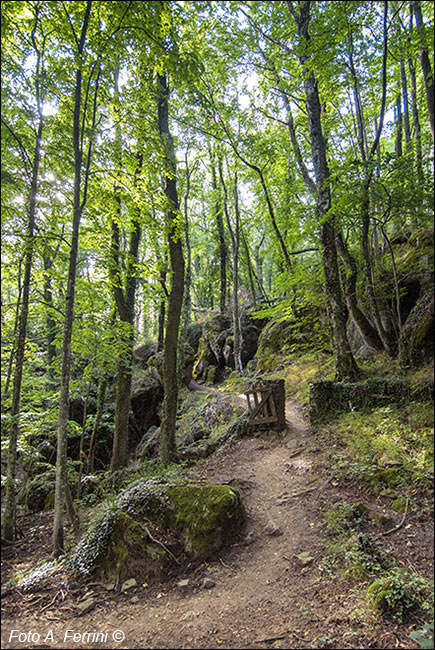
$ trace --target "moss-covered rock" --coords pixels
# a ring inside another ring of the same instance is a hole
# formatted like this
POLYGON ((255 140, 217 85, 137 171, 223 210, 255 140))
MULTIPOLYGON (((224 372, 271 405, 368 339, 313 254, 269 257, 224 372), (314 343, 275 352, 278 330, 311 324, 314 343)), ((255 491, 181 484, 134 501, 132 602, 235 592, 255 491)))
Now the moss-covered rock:
POLYGON ((429 589, 428 583, 422 578, 416 574, 411 574, 400 568, 395 567, 371 583, 367 590, 367 599, 370 606, 384 614, 402 620, 407 613, 419 607, 428 595, 429 589))
POLYGON ((223 314, 217 314, 208 319, 203 326, 202 336, 199 341, 198 353, 198 357, 193 370, 193 376, 196 378, 204 378, 209 366, 220 368, 225 368, 225 359, 223 353, 225 342, 231 331, 231 319, 229 315, 223 314))
POLYGON ((146 529, 137 521, 133 517, 119 509, 108 509, 100 518, 95 521, 79 544, 70 561, 70 566, 79 573, 84 575, 98 572, 109 578, 114 578, 122 580, 129 576, 133 575, 142 579, 149 578, 161 578, 168 559, 167 555, 162 547, 154 543, 146 529))
POLYGON ((159 375, 154 367, 138 373, 134 376, 131 397, 131 406, 140 434, 143 435, 152 426, 156 426, 160 425, 159 408, 163 398, 163 386, 159 375))
POLYGON ((120 580, 126 577, 153 578, 161 579, 175 555, 180 555, 184 552, 191 558, 196 560, 208 558, 232 541, 244 524, 245 512, 239 493, 230 485, 168 485, 164 482, 140 480, 121 492, 117 499, 108 504, 92 521, 87 531, 69 558, 69 566, 73 571, 83 575, 100 574, 120 580), (161 534, 165 541, 160 544, 156 541, 161 534))
POLYGON ((432 286, 419 300, 411 312, 401 332, 399 343, 399 352, 401 363, 413 367, 421 365, 433 357, 434 351, 434 290, 432 286))
POLYGON ((241 530, 246 518, 245 511, 239 493, 229 485, 211 485, 205 486, 187 485, 170 487, 167 491, 168 498, 175 511, 175 530, 181 537, 186 552, 194 559, 206 559, 211 557, 234 538, 241 530))
POLYGON ((25 502, 30 512, 36 512, 51 508, 54 501, 55 479, 55 468, 53 467, 52 469, 37 475, 28 482, 25 491, 25 502))

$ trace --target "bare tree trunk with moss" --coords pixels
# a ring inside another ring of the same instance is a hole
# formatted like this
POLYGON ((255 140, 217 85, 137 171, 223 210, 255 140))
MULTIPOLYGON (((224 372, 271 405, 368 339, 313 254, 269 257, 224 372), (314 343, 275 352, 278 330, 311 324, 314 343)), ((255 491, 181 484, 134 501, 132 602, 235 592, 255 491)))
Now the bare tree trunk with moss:
POLYGON ((171 284, 168 301, 168 312, 165 331, 163 380, 164 394, 164 413, 161 425, 160 444, 160 457, 163 465, 167 466, 176 456, 175 428, 178 402, 178 385, 177 362, 178 338, 184 291, 184 262, 180 229, 178 223, 179 206, 176 182, 176 164, 173 140, 170 132, 168 115, 169 95, 169 87, 166 75, 159 74, 157 91, 158 95, 158 126, 164 159, 165 172, 164 177, 164 191, 166 199, 166 212, 168 232, 168 242, 171 273, 171 284))

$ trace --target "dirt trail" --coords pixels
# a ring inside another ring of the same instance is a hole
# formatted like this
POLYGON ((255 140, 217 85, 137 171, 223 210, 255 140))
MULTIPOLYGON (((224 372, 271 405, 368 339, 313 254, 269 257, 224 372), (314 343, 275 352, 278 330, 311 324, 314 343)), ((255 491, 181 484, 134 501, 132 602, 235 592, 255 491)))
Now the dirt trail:
POLYGON ((213 483, 232 482, 240 491, 248 513, 248 522, 243 538, 210 562, 191 566, 171 581, 156 585, 140 586, 129 592, 104 599, 89 613, 79 618, 67 612, 46 610, 38 619, 29 615, 14 621, 4 621, 2 632, 3 648, 163 648, 167 649, 226 648, 322 648, 395 647, 394 637, 390 645, 371 645, 373 637, 366 621, 352 616, 352 594, 342 594, 333 579, 326 576, 321 567, 321 540, 324 534, 321 502, 326 486, 324 479, 312 463, 317 450, 310 438, 308 423, 298 404, 288 400, 286 405, 287 429, 283 433, 242 438, 225 451, 203 460, 194 467, 198 480, 213 483), (39 644, 9 642, 11 628, 24 631, 36 630, 40 636, 39 644), (89 634, 84 643, 72 641, 72 633, 89 634), (186 577, 190 580, 184 591, 177 583, 186 577), (210 578, 215 585, 205 588, 204 578, 210 578), (119 634, 119 642, 113 639, 113 634, 119 634), (297 558, 304 551, 307 557, 297 558))
MULTIPOLYGON (((77 643, 63 642, 65 629, 84 630, 111 634, 115 626, 125 634, 125 641, 116 646, 122 648, 252 648, 271 647, 300 648, 299 633, 303 635, 303 612, 307 611, 313 595, 314 562, 304 569, 295 555, 305 551, 315 558, 319 535, 314 523, 313 494, 321 488, 321 480, 312 473, 309 450, 308 425, 297 404, 287 402, 288 429, 280 435, 270 434, 270 438, 244 438, 220 455, 213 456, 197 465, 198 477, 207 482, 225 483, 234 479, 241 492, 248 514, 248 522, 244 538, 214 560, 180 576, 171 583, 160 585, 158 592, 152 587, 136 591, 138 602, 131 602, 133 593, 121 596, 118 601, 103 606, 80 618, 67 621, 51 621, 42 615, 39 621, 28 619, 24 627, 37 629, 42 639, 46 630, 52 630, 56 645, 50 643, 45 647, 79 647, 77 643), (181 591, 176 582, 185 577, 191 581, 185 593, 181 591), (211 578, 215 585, 207 590, 202 584, 205 577, 211 578), (265 526, 278 528, 274 534, 266 534, 265 526), (276 636, 281 637, 273 641, 261 641, 276 636)), ((2 647, 24 647, 20 644, 8 643, 8 635, 12 622, 5 622, 3 638, 7 641, 2 647)), ((96 642, 82 647, 114 647, 107 643, 96 642)), ((13 625, 23 628, 24 622, 14 621, 13 625)))

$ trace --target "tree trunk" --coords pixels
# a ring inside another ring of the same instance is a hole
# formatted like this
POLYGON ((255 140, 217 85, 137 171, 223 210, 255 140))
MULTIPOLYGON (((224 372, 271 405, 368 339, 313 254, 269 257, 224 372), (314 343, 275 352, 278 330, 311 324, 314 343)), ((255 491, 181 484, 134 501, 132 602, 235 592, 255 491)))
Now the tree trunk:
POLYGON ((56 320, 52 317, 53 301, 53 294, 51 277, 50 272, 53 266, 53 261, 48 256, 44 256, 44 298, 46 313, 46 326, 47 348, 47 361, 50 384, 54 384, 54 379, 56 355, 55 336, 56 338, 56 320))
POLYGON ((4 406, 4 400, 6 400, 9 394, 9 389, 11 380, 14 361, 16 354, 16 349, 20 315, 20 311, 22 291, 21 274, 22 261, 20 259, 18 267, 18 292, 15 312, 14 325, 11 349, 9 357, 7 373, 4 390, 2 397, 2 406, 4 406))
POLYGON ((425 36, 420 1, 417 0, 412 2, 413 12, 416 23, 416 27, 419 33, 419 48, 420 58, 424 79, 427 105, 432 136, 434 139, 434 92, 433 77, 431 67, 425 36))
POLYGON ((20 410, 22 380, 27 329, 29 302, 34 246, 34 236, 36 209, 36 203, 38 188, 42 138, 44 124, 41 99, 40 76, 42 72, 42 54, 36 45, 35 36, 38 23, 39 8, 35 8, 35 22, 31 34, 31 39, 36 57, 36 68, 35 81, 36 101, 38 112, 38 120, 27 208, 28 217, 25 250, 24 276, 23 280, 21 309, 19 314, 18 335, 16 345, 13 390, 11 412, 11 424, 8 447, 5 505, 2 536, 5 541, 14 541, 16 528, 16 498, 15 487, 20 410))
MULTIPOLYGON (((132 222, 124 281, 122 279, 120 251, 121 193, 122 151, 119 100, 119 67, 115 72, 115 82, 114 97, 115 111, 118 115, 115 139, 116 156, 118 165, 117 176, 114 187, 114 195, 117 212, 112 221, 111 259, 109 268, 112 290, 120 321, 124 324, 122 342, 122 347, 118 360, 114 433, 110 471, 115 471, 128 465, 129 452, 128 445, 129 420, 134 338, 134 322, 138 252, 141 233, 140 224, 140 213, 137 208, 132 222)), ((142 152, 136 154, 137 164, 134 180, 135 186, 143 163, 142 152)))
POLYGON ((410 152, 412 148, 411 132, 409 108, 408 82, 407 78, 405 65, 403 60, 400 61, 401 77, 402 94, 403 106, 403 118, 404 126, 405 144, 405 148, 406 154, 410 152))
MULTIPOLYGON (((335 375, 337 380, 354 379, 359 373, 350 348, 346 333, 347 317, 347 311, 343 298, 338 265, 334 222, 330 212, 331 204, 330 189, 328 183, 330 173, 327 161, 326 150, 326 141, 323 135, 321 120, 321 108, 317 83, 313 71, 307 67, 308 56, 301 54, 300 60, 303 67, 304 85, 309 126, 310 138, 316 182, 317 204, 317 213, 319 221, 322 246, 322 254, 327 302, 335 355, 335 375)), ((310 2, 305 2, 301 5, 300 14, 296 18, 299 36, 306 44, 311 39, 308 30, 310 15, 310 2)))
MULTIPOLYGON (((68 488, 67 471, 67 434, 69 414, 69 390, 71 359, 71 347, 73 320, 78 246, 80 221, 86 201, 86 192, 82 195, 82 169, 83 155, 81 103, 82 99, 82 58, 90 16, 92 0, 88 0, 87 4, 77 53, 78 57, 76 73, 74 96, 73 131, 74 165, 74 183, 73 216, 67 285, 60 383, 59 410, 54 512, 53 535, 53 556, 59 556, 64 551, 64 540, 63 521, 65 501, 65 496, 68 488)), ((90 155, 89 150, 87 171, 89 171, 90 155)), ((94 103, 94 120, 96 107, 94 103)))
POLYGON ((242 228, 240 228, 241 236, 245 253, 246 259, 246 264, 247 266, 249 283, 252 300, 252 303, 255 307, 257 304, 257 299, 256 295, 254 278, 254 274, 248 242, 242 228))
POLYGON ((403 127, 403 119, 402 110, 401 95, 400 90, 396 97, 395 112, 396 135, 395 142, 395 154, 397 158, 402 157, 402 149, 403 127))
POLYGON ((345 290, 345 296, 346 302, 352 317, 367 345, 377 350, 382 350, 383 346, 376 329, 371 324, 365 315, 359 307, 356 294, 357 276, 357 265, 356 261, 350 253, 342 237, 341 233, 337 233, 336 241, 338 252, 346 269, 345 290))
POLYGON ((226 276, 227 256, 227 250, 224 233, 224 226, 222 216, 223 210, 217 182, 216 173, 214 162, 214 158, 210 145, 209 150, 211 164, 212 182, 212 188, 214 196, 214 211, 216 224, 218 233, 219 245, 219 269, 220 273, 219 296, 219 306, 221 315, 226 311, 226 302, 227 280, 226 276))
POLYGON ((363 193, 361 210, 362 232, 362 238, 361 240, 367 290, 371 312, 371 316, 376 327, 380 339, 385 349, 389 356, 394 356, 394 351, 381 319, 375 291, 372 264, 372 257, 370 247, 369 233, 370 219, 369 197, 368 188, 369 179, 365 180, 363 186, 363 193))
POLYGON ((15 485, 17 454, 17 445, 19 425, 22 379, 26 338, 33 253, 34 241, 33 243, 36 209, 36 204, 43 124, 42 114, 40 114, 34 154, 31 185, 28 209, 28 216, 26 250, 24 274, 22 289, 22 297, 15 357, 15 362, 11 417, 11 425, 9 437, 5 505, 3 528, 3 538, 8 541, 13 541, 15 537, 16 509, 15 485))
MULTIPOLYGON (((130 354, 125 350, 118 362, 116 389, 115 414, 114 433, 110 471, 115 471, 128 465, 128 426, 130 406, 131 387, 132 371, 131 367, 132 361, 130 354)), ((126 344, 130 347, 129 343, 126 344)))
POLYGON ((235 370, 243 375, 243 368, 241 358, 241 344, 242 346, 241 333, 238 292, 239 284, 239 273, 238 269, 239 261, 240 233, 240 216, 238 200, 237 173, 235 173, 234 192, 235 219, 234 228, 231 223, 228 208, 228 196, 223 174, 222 158, 219 158, 219 174, 224 196, 224 210, 228 231, 229 231, 232 245, 233 279, 232 286, 233 308, 233 350, 235 370))
POLYGON ((184 264, 181 235, 178 224, 179 204, 176 183, 176 164, 173 140, 169 128, 168 112, 169 90, 166 75, 158 74, 158 125, 165 165, 165 181, 164 192, 168 203, 166 208, 168 231, 168 240, 171 274, 171 286, 169 295, 164 347, 164 368, 163 372, 164 402, 164 413, 161 425, 160 448, 161 461, 165 466, 175 459, 176 451, 175 429, 178 400, 177 354, 178 342, 178 335, 183 301, 184 285, 184 264))

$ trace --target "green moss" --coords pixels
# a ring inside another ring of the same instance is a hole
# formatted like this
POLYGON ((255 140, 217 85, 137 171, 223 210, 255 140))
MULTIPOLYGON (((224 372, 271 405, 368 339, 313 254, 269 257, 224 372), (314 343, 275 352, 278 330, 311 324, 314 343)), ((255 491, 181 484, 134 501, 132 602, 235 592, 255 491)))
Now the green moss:
POLYGON ((384 614, 401 621, 407 613, 420 607, 422 611, 430 609, 429 600, 433 594, 431 586, 425 579, 414 573, 409 573, 400 568, 395 567, 385 574, 371 583, 367 590, 367 599, 370 606, 384 614))
POLYGON ((405 497, 399 497, 392 502, 391 506, 393 510, 400 513, 404 513, 407 505, 407 498, 405 497))
POLYGON ((151 542, 146 530, 128 514, 116 508, 110 508, 103 512, 101 516, 96 518, 69 560, 70 567, 76 572, 87 575, 98 571, 121 580, 131 574, 143 577, 149 577, 160 574, 166 564, 167 558, 165 551, 151 542))
POLYGON ((388 608, 388 596, 391 595, 391 590, 385 587, 384 581, 380 580, 375 580, 369 587, 367 591, 367 597, 370 604, 376 609, 382 611, 386 611, 388 608))
POLYGON ((239 493, 232 487, 224 485, 212 485, 206 486, 188 485, 168 488, 167 493, 169 501, 176 511, 174 524, 176 532, 181 535, 187 553, 197 559, 206 559, 221 548, 233 535, 239 532, 245 520, 245 513, 239 493))

